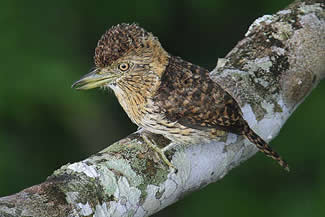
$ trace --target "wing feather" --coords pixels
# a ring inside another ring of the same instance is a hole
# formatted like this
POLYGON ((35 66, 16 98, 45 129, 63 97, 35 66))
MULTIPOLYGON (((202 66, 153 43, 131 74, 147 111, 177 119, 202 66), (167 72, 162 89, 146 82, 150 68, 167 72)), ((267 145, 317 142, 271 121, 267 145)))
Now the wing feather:
POLYGON ((245 122, 240 109, 237 103, 230 94, 223 89, 209 77, 209 72, 205 69, 185 61, 177 57, 171 57, 168 65, 162 78, 161 84, 154 99, 159 106, 159 107, 165 114, 166 118, 174 122, 176 121, 181 124, 188 127, 203 130, 209 128, 213 128, 231 132, 241 134, 245 122))

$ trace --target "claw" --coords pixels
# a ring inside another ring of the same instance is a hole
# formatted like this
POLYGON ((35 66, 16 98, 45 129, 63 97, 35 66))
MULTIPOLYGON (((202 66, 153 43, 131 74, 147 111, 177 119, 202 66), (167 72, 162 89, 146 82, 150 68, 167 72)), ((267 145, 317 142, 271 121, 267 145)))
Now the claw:
POLYGON ((161 149, 150 140, 147 136, 142 134, 143 135, 141 135, 145 142, 146 143, 157 153, 159 154, 164 163, 168 166, 171 171, 177 173, 178 170, 177 169, 167 158, 165 154, 165 151, 162 149, 161 149))

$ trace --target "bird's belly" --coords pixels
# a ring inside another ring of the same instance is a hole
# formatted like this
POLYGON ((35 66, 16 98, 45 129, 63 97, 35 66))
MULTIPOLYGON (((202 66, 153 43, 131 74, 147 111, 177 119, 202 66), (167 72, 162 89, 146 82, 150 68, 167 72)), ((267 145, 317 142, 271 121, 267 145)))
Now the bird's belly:
POLYGON ((215 140, 220 136, 226 135, 224 131, 216 131, 215 129, 197 130, 199 129, 190 128, 180 124, 176 121, 177 122, 171 122, 165 119, 162 115, 158 114, 152 114, 148 115, 145 115, 141 122, 141 127, 146 130, 153 133, 162 135, 174 142, 182 144, 194 144, 211 142, 211 140, 215 140))

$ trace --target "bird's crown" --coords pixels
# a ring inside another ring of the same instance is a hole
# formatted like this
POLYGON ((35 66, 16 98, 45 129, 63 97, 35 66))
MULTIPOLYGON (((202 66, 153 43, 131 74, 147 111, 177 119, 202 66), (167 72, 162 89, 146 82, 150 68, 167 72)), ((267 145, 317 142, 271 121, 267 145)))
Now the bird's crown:
POLYGON ((129 24, 123 23, 112 27, 104 33, 99 41, 95 50, 95 54, 94 59, 96 67, 101 68, 108 66, 128 52, 129 50, 140 48, 145 46, 144 44, 145 40, 149 38, 152 34, 147 32, 142 28, 135 24, 129 24))

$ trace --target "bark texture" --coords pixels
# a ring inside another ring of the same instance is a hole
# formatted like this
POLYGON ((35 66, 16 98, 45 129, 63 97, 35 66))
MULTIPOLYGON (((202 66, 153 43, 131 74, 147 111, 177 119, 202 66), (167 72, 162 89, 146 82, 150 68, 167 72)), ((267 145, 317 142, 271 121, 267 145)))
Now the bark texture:
MULTIPOLYGON (((0 198, 0 216, 8 217, 89 216, 99 217, 110 216, 134 216, 139 217, 148 216, 175 202, 186 194, 203 187, 224 177, 230 170, 249 158, 257 152, 257 148, 247 140, 242 137, 229 133, 218 142, 207 144, 199 144, 186 147, 180 147, 168 154, 174 164, 178 169, 177 173, 168 170, 159 158, 144 142, 139 131, 113 144, 104 150, 80 162, 65 165, 56 171, 43 183, 31 187, 13 195, 0 198)), ((273 15, 266 15, 256 20, 250 27, 243 40, 239 42, 225 58, 218 60, 217 66, 211 73, 212 78, 228 90, 239 103, 245 118, 253 129, 267 141, 273 139, 294 110, 325 76, 325 22, 324 1, 307 0, 295 2, 286 8, 273 15)), ((155 135, 148 135, 160 145, 166 145, 167 141, 163 137, 155 135)))

